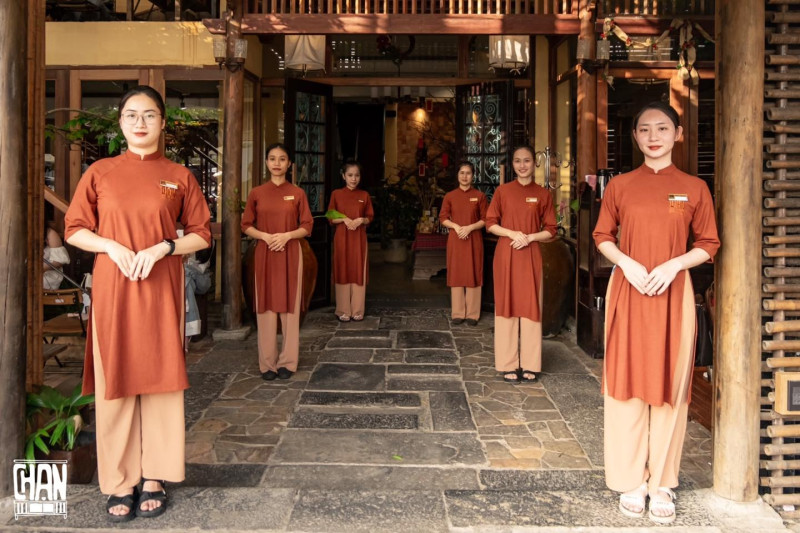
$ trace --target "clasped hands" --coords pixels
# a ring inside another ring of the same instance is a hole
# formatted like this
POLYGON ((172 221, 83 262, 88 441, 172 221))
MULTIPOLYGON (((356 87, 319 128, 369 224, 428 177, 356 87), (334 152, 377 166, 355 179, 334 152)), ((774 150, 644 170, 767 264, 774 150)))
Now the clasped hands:
POLYGON ((519 250, 524 248, 528 246, 533 240, 532 236, 525 233, 521 231, 513 231, 507 236, 511 240, 510 244, 514 249, 519 250))
POLYGON ((682 268, 680 263, 674 259, 672 259, 656 267, 649 274, 645 267, 631 258, 627 256, 621 260, 617 264, 622 270, 625 277, 634 288, 643 295, 653 296, 663 294, 667 289, 675 278, 677 274, 682 268))
POLYGON ((272 234, 264 233, 262 239, 268 246, 268 250, 275 252, 281 252, 285 251, 286 244, 291 240, 291 236, 287 233, 274 233, 272 234))
POLYGON ((363 225, 363 218, 359 217, 355 219, 345 218, 343 222, 348 229, 352 231, 363 225))
POLYGON ((149 276, 155 263, 164 257, 169 253, 169 246, 162 242, 135 253, 127 247, 113 240, 109 240, 105 247, 105 252, 109 257, 118 267, 124 276, 132 281, 144 280, 149 276))
POLYGON ((470 234, 472 230, 466 228, 457 224, 453 223, 454 225, 452 229, 455 231, 459 239, 465 240, 468 239, 470 234))

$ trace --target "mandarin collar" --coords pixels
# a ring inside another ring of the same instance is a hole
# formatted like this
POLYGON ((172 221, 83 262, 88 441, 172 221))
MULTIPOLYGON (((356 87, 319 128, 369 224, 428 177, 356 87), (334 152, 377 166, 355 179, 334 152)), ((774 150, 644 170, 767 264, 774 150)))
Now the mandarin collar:
POLYGON ((672 164, 657 171, 653 169, 646 164, 642 164, 641 168, 646 174, 653 175, 660 175, 670 171, 675 168, 674 162, 672 164))
POLYGON ((463 193, 469 193, 474 190, 474 186, 472 185, 471 184, 469 188, 465 190, 460 187, 462 186, 458 186, 457 189, 463 193))
POLYGON ((127 160, 134 161, 154 161, 159 159, 163 157, 160 151, 157 150, 153 153, 142 156, 133 152, 132 150, 128 149, 123 153, 123 157, 127 160))
POLYGON ((287 180, 283 180, 285 181, 279 185, 276 185, 271 179, 266 183, 269 185, 273 187, 274 188, 280 188, 291 183, 287 180))

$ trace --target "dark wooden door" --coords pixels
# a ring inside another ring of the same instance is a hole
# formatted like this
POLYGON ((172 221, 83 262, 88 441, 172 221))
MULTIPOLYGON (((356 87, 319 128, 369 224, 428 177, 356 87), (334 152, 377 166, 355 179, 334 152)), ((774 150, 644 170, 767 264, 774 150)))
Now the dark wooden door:
POLYGON ((331 86, 288 77, 286 81, 286 91, 284 120, 285 130, 285 141, 294 165, 293 179, 306 193, 314 219, 313 231, 308 239, 318 263, 316 286, 310 304, 311 308, 326 306, 331 302, 332 231, 324 215, 330 198, 333 173, 333 111, 331 86))
MULTIPOLYGON (((506 182, 513 178, 510 162, 514 145, 527 143, 525 106, 516 106, 516 91, 511 81, 456 86, 456 136, 459 161, 468 159, 475 167, 475 175, 474 186, 486 194, 489 203, 499 182, 502 173, 506 182)), ((494 311, 494 297, 492 264, 497 237, 486 233, 484 245, 484 283, 482 293, 482 305, 485 311, 494 311)))

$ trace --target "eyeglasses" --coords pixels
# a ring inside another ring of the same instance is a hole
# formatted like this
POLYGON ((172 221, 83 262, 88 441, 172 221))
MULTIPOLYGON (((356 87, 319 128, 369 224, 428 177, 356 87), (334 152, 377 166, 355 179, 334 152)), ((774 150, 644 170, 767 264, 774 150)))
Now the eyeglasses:
POLYGON ((147 125, 152 125, 156 123, 160 120, 161 115, 159 113, 151 112, 147 112, 141 115, 137 113, 133 112, 124 112, 121 116, 124 123, 128 125, 136 125, 141 117, 147 125))

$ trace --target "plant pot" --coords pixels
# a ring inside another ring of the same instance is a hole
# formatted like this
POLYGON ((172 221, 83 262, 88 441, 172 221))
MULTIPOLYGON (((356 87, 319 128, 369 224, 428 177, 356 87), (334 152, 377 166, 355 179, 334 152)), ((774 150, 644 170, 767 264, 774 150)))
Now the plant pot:
POLYGON ((408 252, 405 239, 391 239, 389 242, 389 247, 383 252, 384 261, 388 263, 406 263, 408 256, 408 252))
POLYGON ((61 460, 67 460, 67 484, 88 484, 93 480, 97 467, 96 446, 96 442, 93 442, 76 447, 71 451, 51 450, 48 455, 40 454, 37 450, 37 459, 50 461, 61 460))

